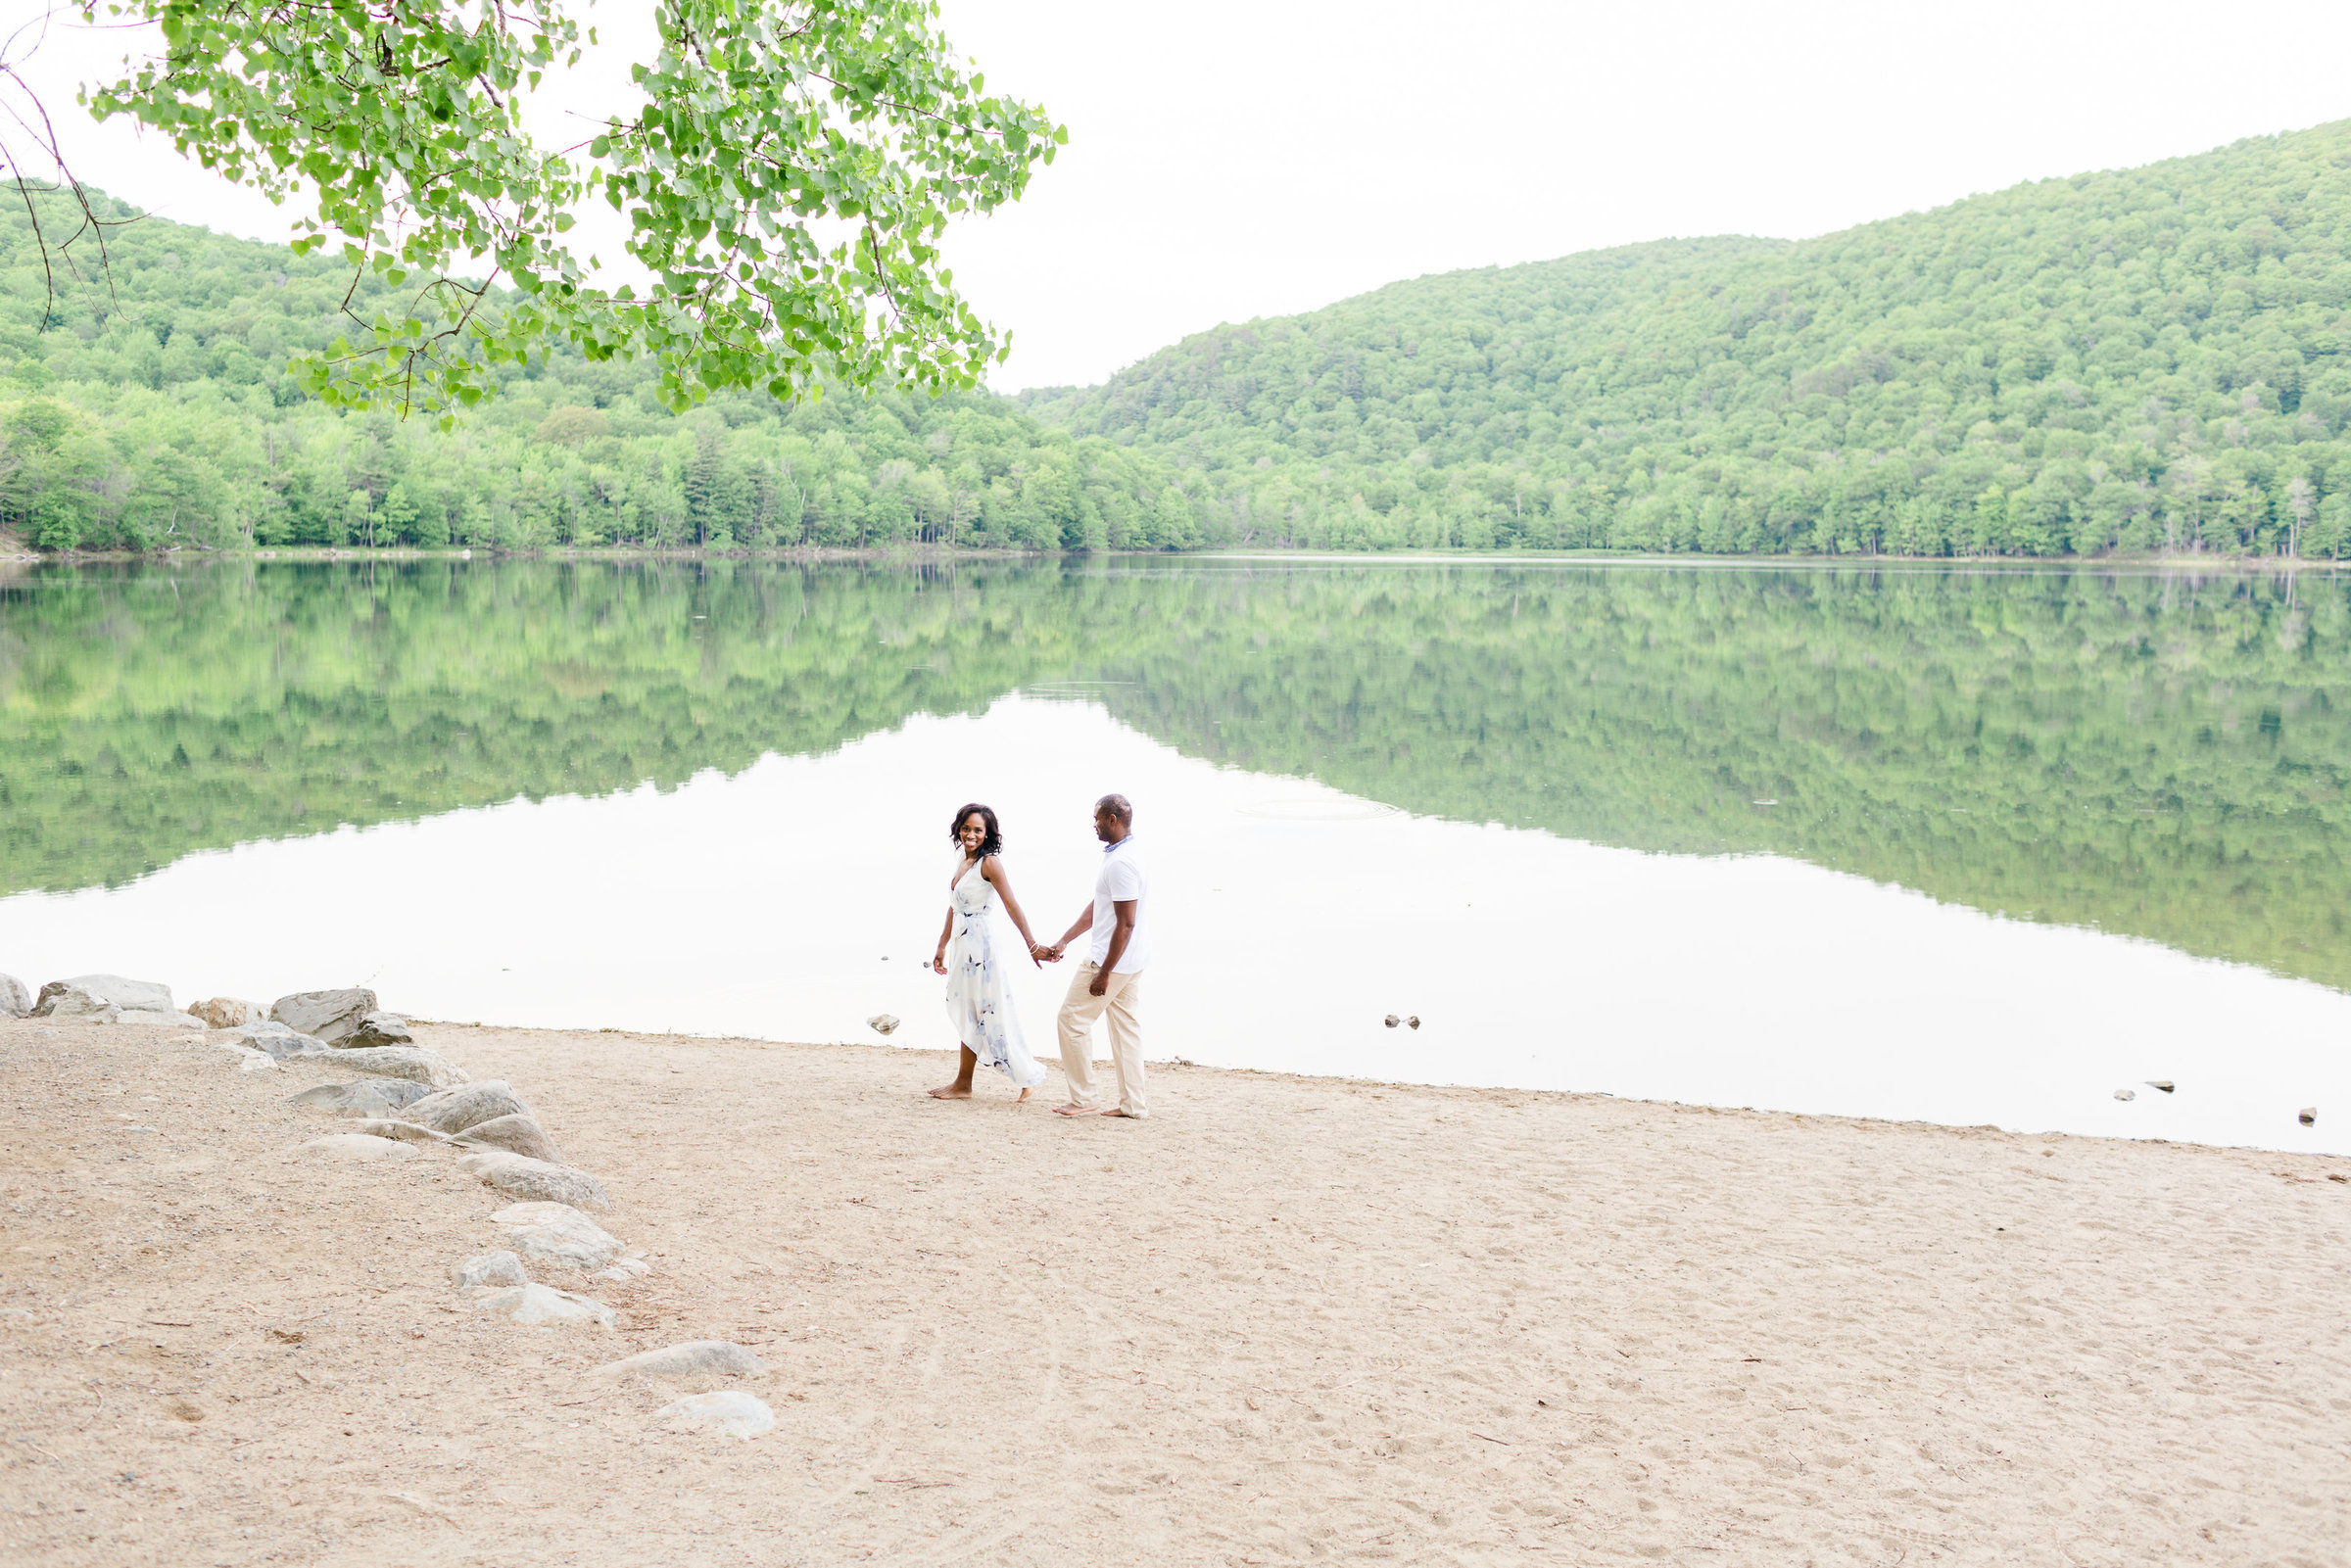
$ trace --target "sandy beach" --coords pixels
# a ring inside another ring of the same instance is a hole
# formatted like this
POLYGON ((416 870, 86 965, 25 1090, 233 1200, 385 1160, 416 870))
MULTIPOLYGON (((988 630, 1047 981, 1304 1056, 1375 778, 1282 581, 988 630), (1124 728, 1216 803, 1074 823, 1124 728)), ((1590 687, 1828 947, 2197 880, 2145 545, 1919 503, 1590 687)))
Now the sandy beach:
POLYGON ((499 1245, 497 1195, 439 1151, 355 1164, 296 1148, 349 1124, 285 1103, 300 1088, 344 1078, 329 1058, 255 1072, 178 1030, 0 1020, 1 1557, 25 1565, 1520 1562, 2337 1564, 2351 1559, 2351 1161, 1746 1113, 1523 1092, 1403 1088, 1171 1067, 1157 1071, 1152 1120, 1059 1119, 987 1080, 969 1104, 927 1100, 942 1060, 891 1049, 418 1024, 417 1038, 479 1079, 506 1079, 613 1200, 598 1221, 649 1258, 651 1273, 624 1284, 535 1266, 535 1277, 609 1303, 616 1327, 522 1328, 474 1309, 449 1283, 454 1262, 499 1245), (738 1383, 774 1407, 777 1428, 751 1441, 677 1430, 652 1415, 679 1389, 582 1378, 619 1355, 696 1338, 748 1346, 771 1369, 738 1383))

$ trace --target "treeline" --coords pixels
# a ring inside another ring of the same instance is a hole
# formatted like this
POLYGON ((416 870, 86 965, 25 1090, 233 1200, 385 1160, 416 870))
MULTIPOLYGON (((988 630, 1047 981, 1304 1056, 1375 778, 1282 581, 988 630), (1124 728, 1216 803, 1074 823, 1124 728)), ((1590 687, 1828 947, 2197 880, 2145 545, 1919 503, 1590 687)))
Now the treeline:
POLYGON ((1057 424, 1175 462, 1187 492, 1211 492, 1210 531, 1239 540, 1321 547, 1600 547, 1672 551, 2044 555, 2131 552, 2342 555, 2351 531, 2351 120, 2131 170, 2044 181, 1798 244, 1745 239, 1675 241, 1401 283, 1310 314, 1217 328, 1163 352, 1096 388, 1027 394, 1024 404, 1057 424))
POLYGON ((2351 988, 2351 594, 2340 578, 2075 573, 1494 569, 974 566, 885 571, 727 561, 693 563, 431 562, 35 570, 0 592, 0 892, 121 881, 197 849, 554 793, 596 794, 835 747, 921 713, 976 712, 1021 687, 1094 681, 1115 715, 1190 756, 1320 782, 1418 812, 1653 851, 1780 853, 2020 918, 2091 926, 2351 988))
MULTIPOLYGON (((447 436, 431 420, 344 415, 305 399, 284 369, 289 352, 321 349, 357 325, 342 313, 353 275, 339 262, 149 217, 99 198, 121 225, 80 234, 59 254, 53 242, 75 231, 66 200, 39 200, 52 247, 49 271, 23 206, 0 207, 0 526, 46 549, 302 546, 856 546, 912 542, 1027 549, 1180 548, 1203 542, 1202 513, 1163 460, 1045 426, 1005 399, 836 395, 793 408, 765 398, 729 398, 677 417, 659 404, 650 372, 562 356, 509 373, 497 396, 447 436)), ((373 316, 382 283, 366 277, 349 307, 362 321, 373 316)))

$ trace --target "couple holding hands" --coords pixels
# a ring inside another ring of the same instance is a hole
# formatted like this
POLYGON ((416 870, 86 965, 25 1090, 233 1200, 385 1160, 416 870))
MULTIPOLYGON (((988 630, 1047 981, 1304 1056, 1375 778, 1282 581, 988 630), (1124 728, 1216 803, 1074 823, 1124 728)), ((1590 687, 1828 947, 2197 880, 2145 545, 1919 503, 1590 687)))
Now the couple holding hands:
POLYGON ((1140 974, 1149 958, 1143 867, 1132 836, 1132 807, 1123 795, 1110 794, 1094 804, 1094 831, 1103 847, 1093 900, 1054 945, 1034 940, 1000 859, 1001 832, 995 812, 977 802, 958 812, 950 832, 957 846, 947 914, 932 968, 947 977, 945 1004, 961 1044, 958 1075, 952 1083, 928 1091, 940 1100, 970 1098, 976 1067, 983 1062, 1006 1073, 1025 1102, 1046 1074, 1030 1052, 1006 987, 1003 960, 1010 948, 999 940, 991 913, 999 895, 1033 963, 1058 962, 1076 939, 1090 935, 1085 961, 1077 970, 1058 1016, 1059 1048, 1070 1099, 1056 1113, 1071 1117, 1098 1114, 1091 1060, 1093 1022, 1107 1014, 1119 1102, 1098 1115, 1141 1119, 1147 1113, 1138 1007, 1140 974))

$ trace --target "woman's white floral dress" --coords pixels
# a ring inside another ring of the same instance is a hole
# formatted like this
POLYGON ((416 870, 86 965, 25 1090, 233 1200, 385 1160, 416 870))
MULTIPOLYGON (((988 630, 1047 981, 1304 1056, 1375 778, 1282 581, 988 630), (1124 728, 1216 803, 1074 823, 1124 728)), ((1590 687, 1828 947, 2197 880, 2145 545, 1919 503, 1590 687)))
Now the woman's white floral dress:
POLYGON ((1003 961, 1010 951, 996 936, 994 888, 978 866, 972 866, 953 884, 951 898, 954 920, 946 960, 945 1007, 961 1044, 972 1051, 981 1064, 1003 1070, 1016 1086, 1026 1089, 1041 1084, 1046 1072, 1029 1050, 1007 988, 1003 961))

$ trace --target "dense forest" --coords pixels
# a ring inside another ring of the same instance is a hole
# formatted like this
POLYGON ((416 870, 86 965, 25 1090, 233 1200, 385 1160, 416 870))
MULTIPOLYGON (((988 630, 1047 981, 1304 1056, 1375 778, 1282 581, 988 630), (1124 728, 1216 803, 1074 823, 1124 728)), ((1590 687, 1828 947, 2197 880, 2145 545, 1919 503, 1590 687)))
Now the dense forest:
POLYGON ((0 893, 119 882, 200 849, 529 796, 595 794, 834 747, 920 713, 977 712, 1009 691, 1080 681, 1123 721, 1195 757, 1321 782, 1418 812, 1661 852, 1776 852, 2022 918, 2099 927, 2351 988, 2351 587, 2337 577, 1846 569, 1701 572, 1612 568, 999 564, 875 570, 721 562, 216 563, 191 568, 35 568, 0 594, 0 893))
MULTIPOLYGON (((1199 543, 1198 523, 1163 461, 1046 427, 1006 399, 837 394, 792 407, 765 397, 725 397, 678 417, 661 403, 650 368, 559 356, 504 374, 497 395, 448 435, 431 420, 345 414, 305 398, 285 368, 290 351, 323 349, 358 325, 343 312, 354 275, 343 262, 149 217, 100 199, 124 223, 73 239, 49 270, 23 207, 0 208, 0 527, 43 548, 449 546, 525 550, 556 546, 843 546, 921 541, 1027 549, 1176 548, 1199 543)), ((384 283, 365 276, 347 307, 363 322, 374 314, 384 283)), ((67 200, 42 202, 49 238, 75 233, 67 200)))
MULTIPOLYGON (((498 397, 446 437, 428 422, 342 414, 304 400, 283 370, 289 351, 320 348, 347 327, 343 263, 145 218, 67 247, 55 296, 24 212, 0 213, 0 525, 47 547, 271 545, 807 546, 927 542, 1037 549, 1181 548, 1202 545, 2010 555, 2345 553, 2351 527, 2351 120, 2130 170, 2040 182, 1799 243, 1739 238, 1671 241, 1401 283, 1307 315, 1222 327, 1166 350, 1096 388, 939 399, 838 394, 798 407, 735 397, 674 416, 643 367, 557 357, 507 372, 498 397)), ((380 282, 365 278, 349 308, 367 319, 380 282)))
POLYGON ((1175 461, 1186 495, 1206 494, 1212 535, 1325 547, 1487 546, 2032 555, 2139 551, 2342 555, 2351 532, 2351 120, 2130 170, 2044 181, 1796 244, 1751 239, 1673 241, 1397 284, 1314 313, 1203 332, 1092 388, 1028 394, 1023 404, 1054 423, 1175 461))

